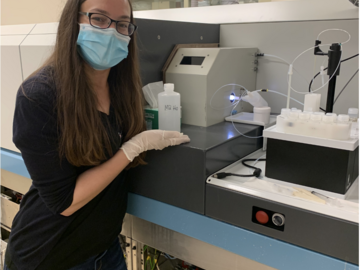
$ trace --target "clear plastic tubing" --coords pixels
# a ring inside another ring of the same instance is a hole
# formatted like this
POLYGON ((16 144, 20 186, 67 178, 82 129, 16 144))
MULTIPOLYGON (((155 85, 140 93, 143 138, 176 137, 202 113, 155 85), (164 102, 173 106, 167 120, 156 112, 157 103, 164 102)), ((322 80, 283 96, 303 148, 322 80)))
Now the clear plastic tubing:
MULTIPOLYGON (((324 87, 329 83, 333 76, 335 76, 336 72, 339 67, 341 63, 342 52, 341 51, 341 56, 337 67, 333 74, 332 75, 327 82, 320 87, 316 89, 311 91, 313 93, 318 91, 324 87)), ((294 65, 295 61, 301 56, 305 53, 309 51, 314 49, 316 47, 330 46, 333 44, 322 44, 320 45, 311 47, 306 50, 298 55, 294 60, 292 63, 292 65, 294 65)), ((291 84, 290 86, 291 90, 292 90, 297 93, 302 94, 307 94, 310 92, 302 92, 298 91, 291 87, 291 84)))
POLYGON ((290 64, 288 73, 289 77, 288 86, 287 104, 286 108, 289 108, 290 104, 291 87, 292 76, 293 72, 293 68, 292 68, 293 66, 294 65, 290 64))
POLYGON ((334 29, 328 29, 324 30, 318 34, 320 35, 317 36, 317 40, 319 40, 320 36, 324 33, 330 31, 340 31, 344 32, 348 35, 348 39, 344 42, 341 42, 341 44, 345 44, 349 42, 351 40, 351 36, 349 32, 345 30, 341 29, 337 29, 333 28, 334 29))
MULTIPOLYGON (((266 89, 266 91, 262 90, 264 89, 260 89, 258 90, 254 90, 257 92, 268 92, 275 93, 281 95, 285 97, 286 97, 288 96, 280 92, 273 90, 266 89)), ((292 100, 296 102, 301 105, 305 105, 303 103, 293 98, 289 98, 292 100)))

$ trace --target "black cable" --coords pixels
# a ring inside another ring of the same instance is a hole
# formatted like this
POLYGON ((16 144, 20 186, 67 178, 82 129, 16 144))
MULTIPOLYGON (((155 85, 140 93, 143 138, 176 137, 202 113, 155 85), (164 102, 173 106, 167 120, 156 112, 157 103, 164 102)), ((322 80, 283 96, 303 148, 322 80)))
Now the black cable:
POLYGON ((231 173, 221 172, 213 175, 214 178, 222 179, 228 176, 246 177, 259 177, 261 174, 262 170, 253 166, 247 164, 244 162, 251 161, 266 161, 266 159, 244 159, 246 160, 242 160, 242 164, 247 167, 254 169, 254 170, 253 174, 249 175, 243 175, 231 173))
MULTIPOLYGON (((311 87, 313 82, 318 75, 320 75, 320 72, 318 72, 311 81, 309 85, 309 92, 311 92, 311 87)), ((347 61, 356 57, 360 55, 359 54, 355 54, 357 55, 354 55, 348 58, 341 61, 339 62, 341 63, 347 61)), ((328 67, 327 67, 323 69, 325 70, 324 71, 328 69, 328 67)))
POLYGON ((337 96, 334 101, 334 105, 335 103, 341 94, 345 89, 351 81, 359 71, 359 68, 352 76, 349 80, 345 85, 338 95, 337 96))
POLYGON ((247 164, 244 162, 251 161, 266 161, 266 159, 244 159, 243 161, 242 159, 242 164, 247 167, 254 169, 259 169, 255 167, 247 164))

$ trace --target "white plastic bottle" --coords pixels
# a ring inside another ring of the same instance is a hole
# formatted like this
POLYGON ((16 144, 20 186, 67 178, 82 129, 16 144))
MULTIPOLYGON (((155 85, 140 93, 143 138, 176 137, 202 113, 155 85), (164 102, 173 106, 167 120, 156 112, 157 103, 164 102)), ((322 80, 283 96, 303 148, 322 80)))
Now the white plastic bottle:
POLYGON ((357 138, 358 138, 359 134, 358 129, 359 131, 359 125, 358 121, 359 113, 359 109, 355 108, 349 108, 348 111, 349 119, 351 123, 351 128, 350 137, 354 139, 357 138))
POLYGON ((276 127, 277 131, 284 132, 285 127, 287 120, 288 114, 289 114, 291 110, 289 109, 284 108, 282 109, 281 110, 281 115, 277 116, 277 118, 276 127))
POLYGON ((304 111, 308 111, 317 112, 319 111, 321 96, 321 94, 313 93, 308 93, 310 94, 306 94, 304 100, 304 111))
POLYGON ((288 116, 288 122, 286 126, 285 127, 285 133, 294 134, 296 134, 298 129, 298 118, 301 111, 302 110, 291 110, 291 111, 288 116))
POLYGON ((359 119, 357 119, 357 122, 352 122, 351 130, 350 135, 351 138, 354 139, 358 139, 359 137, 359 119))
POLYGON ((333 136, 334 134, 334 139, 339 140, 348 140, 350 135, 350 131, 351 125, 349 121, 349 115, 341 114, 339 116, 338 114, 337 122, 335 126, 333 136))
POLYGON ((349 121, 352 122, 357 122, 357 120, 359 117, 359 109, 355 108, 350 108, 348 109, 349 121))
POLYGON ((181 117, 180 100, 180 94, 174 91, 174 84, 164 84, 164 92, 158 93, 158 100, 159 122, 159 130, 169 130, 176 131, 180 132, 181 128, 179 127, 181 126, 180 121, 181 117))
POLYGON ((254 116, 254 121, 258 122, 262 122, 266 125, 268 124, 270 120, 270 116, 271 108, 269 107, 255 107, 253 108, 254 116))
POLYGON ((316 114, 314 113, 310 115, 309 128, 309 136, 316 137, 320 137, 321 135, 321 129, 320 124, 322 119, 322 115, 320 114, 316 114))
POLYGON ((335 125, 334 123, 333 116, 327 114, 322 116, 322 120, 320 125, 321 129, 321 137, 323 138, 332 139, 333 137, 334 129, 335 125))
POLYGON ((335 123, 337 120, 337 114, 333 113, 326 113, 326 115, 331 116, 332 116, 333 120, 332 118, 332 122, 335 123))
POLYGON ((304 112, 299 114, 298 127, 297 131, 298 130, 297 134, 302 135, 309 136, 309 125, 310 113, 304 112))

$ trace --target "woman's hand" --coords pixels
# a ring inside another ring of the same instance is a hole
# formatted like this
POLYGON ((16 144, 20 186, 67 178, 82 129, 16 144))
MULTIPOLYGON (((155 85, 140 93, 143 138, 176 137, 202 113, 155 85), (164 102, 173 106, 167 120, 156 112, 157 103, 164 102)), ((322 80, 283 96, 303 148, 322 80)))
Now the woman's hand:
POLYGON ((177 145, 191 141, 188 136, 183 134, 176 131, 153 130, 149 130, 138 134, 122 145, 121 149, 122 149, 129 161, 131 161, 140 154, 145 151, 152 150, 161 150, 165 148, 165 147, 177 145))

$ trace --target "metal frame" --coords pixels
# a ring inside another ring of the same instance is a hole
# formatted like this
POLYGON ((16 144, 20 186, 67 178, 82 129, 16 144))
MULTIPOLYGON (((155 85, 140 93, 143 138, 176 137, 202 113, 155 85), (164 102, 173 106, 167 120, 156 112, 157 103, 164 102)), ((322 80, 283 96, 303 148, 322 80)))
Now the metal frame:
POLYGON ((141 262, 143 246, 145 244, 152 247, 207 270, 241 270, 246 269, 267 270, 271 270, 275 269, 244 257, 240 256, 228 251, 166 228, 131 215, 127 214, 124 221, 124 226, 121 234, 132 240, 132 265, 128 266, 128 270, 135 270, 144 269, 144 264, 141 262))

